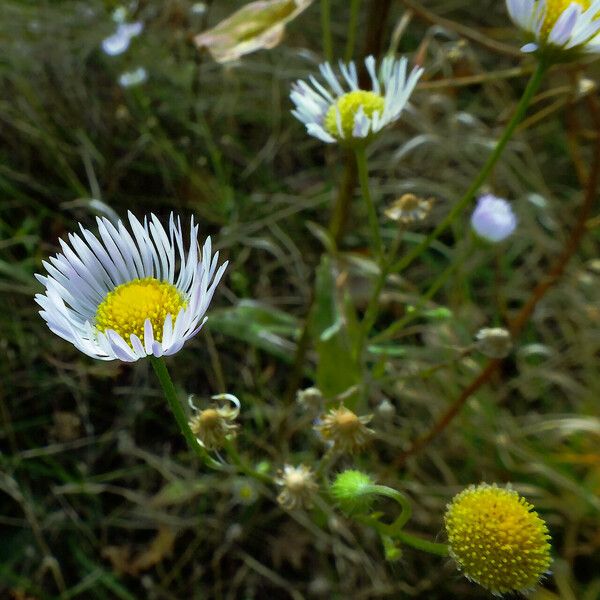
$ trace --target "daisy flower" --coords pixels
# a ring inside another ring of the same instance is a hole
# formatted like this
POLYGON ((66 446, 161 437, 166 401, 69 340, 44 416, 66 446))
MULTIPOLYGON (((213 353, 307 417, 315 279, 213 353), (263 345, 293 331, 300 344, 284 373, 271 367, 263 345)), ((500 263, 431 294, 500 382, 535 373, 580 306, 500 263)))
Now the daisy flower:
POLYGON ((62 252, 42 263, 48 275, 35 275, 45 288, 45 293, 36 295, 35 300, 42 308, 40 314, 52 331, 89 356, 98 359, 131 362, 150 355, 157 357, 175 354, 190 339, 198 333, 206 320, 204 315, 228 263, 218 266, 218 252, 212 255, 211 240, 207 238, 200 254, 198 242, 198 227, 191 218, 189 247, 185 248, 181 223, 171 215, 167 232, 155 215, 145 218, 143 224, 129 212, 129 231, 121 220, 115 226, 107 218, 98 218, 98 236, 80 225, 81 234, 69 234, 68 241, 60 240, 62 252))
POLYGON ((591 53, 600 53, 600 0, 506 0, 508 11, 514 23, 526 32, 531 41, 522 47, 522 52, 534 52, 538 50, 581 51, 591 53))
POLYGON ((290 97, 296 108, 291 113, 305 125, 309 134, 327 143, 345 143, 351 145, 360 141, 364 142, 394 121, 398 120, 424 70, 416 66, 408 75, 406 58, 397 60, 392 57, 385 57, 377 73, 375 58, 371 55, 364 61, 371 80, 372 90, 360 90, 356 65, 352 62, 345 64, 340 62, 339 66, 343 80, 336 76, 330 64, 326 62, 320 66, 320 71, 326 85, 321 84, 313 75, 309 77, 310 84, 299 79, 293 86, 290 97))

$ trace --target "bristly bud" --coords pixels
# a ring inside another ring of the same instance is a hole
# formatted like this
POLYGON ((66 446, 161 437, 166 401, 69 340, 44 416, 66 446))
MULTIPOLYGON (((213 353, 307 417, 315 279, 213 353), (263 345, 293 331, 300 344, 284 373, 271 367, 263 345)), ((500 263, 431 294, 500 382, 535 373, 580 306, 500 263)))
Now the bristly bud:
POLYGON ((189 400, 190 405, 196 413, 189 422, 190 428, 196 437, 199 444, 209 450, 216 450, 222 448, 227 440, 233 438, 237 433, 239 426, 235 421, 239 413, 240 407, 239 400, 234 396, 230 394, 221 394, 212 397, 213 400, 225 400, 230 403, 221 407, 215 406, 211 407, 204 410, 198 411, 191 401, 191 396, 189 400))
POLYGON ((487 357, 495 359, 502 359, 510 354, 512 347, 512 340, 509 331, 503 328, 482 328, 475 336, 477 349, 487 357))
POLYGON ((330 487, 330 493, 332 497, 343 512, 349 515, 365 514, 370 511, 375 495, 373 489, 374 483, 370 476, 357 470, 347 470, 337 475, 330 487))
POLYGON ((362 416, 357 415, 342 404, 339 408, 330 410, 328 414, 321 417, 319 423, 315 425, 315 429, 325 441, 331 443, 334 450, 343 453, 353 453, 358 451, 365 447, 374 433, 374 431, 366 426, 372 419, 372 415, 362 416))
POLYGON ((402 224, 406 225, 423 220, 430 214, 434 199, 432 198, 425 199, 417 196, 411 192, 403 195, 392 203, 384 212, 387 218, 402 224))
POLYGON ((288 510, 293 510, 301 508, 309 508, 313 505, 313 500, 318 490, 318 486, 314 479, 314 472, 308 467, 302 464, 297 467, 289 465, 285 465, 283 469, 279 471, 278 476, 275 480, 276 484, 283 488, 277 498, 278 503, 284 508, 288 510))

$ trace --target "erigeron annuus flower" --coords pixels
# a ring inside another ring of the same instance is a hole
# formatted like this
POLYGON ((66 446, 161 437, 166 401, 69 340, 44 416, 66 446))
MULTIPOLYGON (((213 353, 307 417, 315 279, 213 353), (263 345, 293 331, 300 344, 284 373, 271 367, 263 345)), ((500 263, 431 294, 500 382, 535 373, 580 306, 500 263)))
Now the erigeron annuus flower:
POLYGON ((186 342, 198 333, 206 320, 204 315, 228 263, 218 266, 218 252, 213 255, 209 237, 200 252, 198 241, 198 226, 191 220, 189 245, 186 250, 180 221, 171 215, 167 232, 154 214, 141 223, 129 212, 130 232, 121 220, 115 226, 107 219, 99 217, 97 237, 80 225, 81 235, 69 234, 68 241, 60 240, 62 252, 42 263, 48 275, 35 275, 45 288, 45 293, 36 295, 36 301, 42 308, 40 314, 54 333, 70 342, 82 352, 96 359, 132 362, 149 355, 157 357, 177 353, 186 342))
POLYGON ((522 47, 523 52, 548 51, 578 51, 592 53, 600 52, 600 0, 507 0, 508 11, 515 24, 525 31, 531 41, 522 47))
POLYGON ((551 565, 549 537, 547 526, 528 502, 515 491, 494 485, 480 484, 466 489, 457 495, 448 506, 444 519, 448 537, 450 554, 466 577, 496 594, 518 591, 522 592, 533 588, 551 565))
POLYGON ((360 90, 356 65, 352 62, 345 64, 340 62, 339 66, 343 80, 336 76, 330 64, 326 63, 320 65, 320 72, 327 86, 323 85, 314 77, 310 75, 309 82, 299 80, 294 84, 290 97, 296 107, 291 113, 306 126, 308 133, 327 143, 341 142, 351 145, 366 141, 385 127, 399 118, 423 71, 422 67, 414 67, 409 75, 406 57, 399 60, 386 56, 377 72, 375 58, 371 55, 364 61, 371 80, 372 90, 360 90))

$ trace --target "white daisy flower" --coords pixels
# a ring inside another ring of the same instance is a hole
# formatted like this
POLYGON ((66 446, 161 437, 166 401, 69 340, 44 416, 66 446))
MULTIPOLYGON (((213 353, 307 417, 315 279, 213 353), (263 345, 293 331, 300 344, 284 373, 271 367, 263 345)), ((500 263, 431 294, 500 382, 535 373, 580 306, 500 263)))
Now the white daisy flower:
POLYGON ((372 90, 363 90, 359 88, 358 76, 356 66, 353 62, 346 64, 340 62, 339 66, 343 79, 342 84, 329 63, 320 64, 320 71, 328 87, 324 86, 311 75, 309 79, 310 83, 300 80, 294 84, 290 97, 296 107, 291 113, 305 125, 309 134, 327 143, 336 142, 354 144, 358 141, 365 141, 385 127, 399 118, 410 96, 423 72, 422 68, 416 67, 407 75, 407 58, 397 60, 392 57, 385 57, 377 73, 375 59, 372 55, 364 61, 371 80, 372 90), (343 83, 344 81, 349 90, 345 91, 343 83))
POLYGON ((186 253, 180 220, 170 216, 168 234, 154 214, 142 224, 129 212, 130 232, 120 220, 115 226, 106 218, 97 218, 99 235, 95 235, 80 225, 81 235, 69 234, 67 242, 60 240, 62 252, 42 263, 48 274, 35 276, 45 287, 45 293, 36 295, 35 300, 42 308, 40 314, 52 331, 89 356, 102 360, 118 360, 132 362, 150 355, 157 357, 177 353, 186 342, 199 332, 206 320, 205 313, 228 263, 217 268, 219 252, 212 255, 211 241, 208 237, 199 255, 198 227, 191 218, 189 246, 186 253))
POLYGON ((534 52, 538 50, 574 50, 592 53, 600 53, 600 0, 506 0, 508 11, 513 21, 530 36, 531 41, 522 47, 522 52, 534 52))

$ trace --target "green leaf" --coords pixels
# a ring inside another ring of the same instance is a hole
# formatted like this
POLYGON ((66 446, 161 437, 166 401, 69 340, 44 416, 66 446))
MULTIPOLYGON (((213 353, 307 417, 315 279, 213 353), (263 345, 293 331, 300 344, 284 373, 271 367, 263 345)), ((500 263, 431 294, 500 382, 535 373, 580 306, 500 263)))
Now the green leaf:
POLYGON ((357 362, 352 353, 352 347, 343 310, 337 297, 334 273, 330 258, 324 254, 316 273, 315 302, 311 325, 311 335, 315 343, 318 359, 316 377, 316 385, 323 393, 327 397, 337 396, 360 382, 360 370, 357 362))

